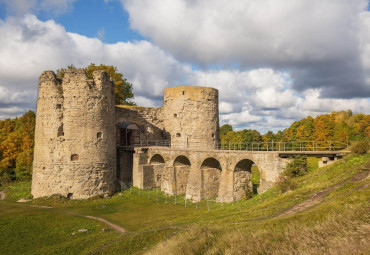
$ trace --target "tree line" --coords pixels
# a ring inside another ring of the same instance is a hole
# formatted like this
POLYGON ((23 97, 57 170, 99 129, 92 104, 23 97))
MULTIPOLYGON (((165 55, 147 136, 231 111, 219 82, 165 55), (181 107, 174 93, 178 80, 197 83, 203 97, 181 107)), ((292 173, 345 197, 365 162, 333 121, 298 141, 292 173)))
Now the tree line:
POLYGON ((349 141, 370 139, 370 115, 366 115, 361 113, 353 114, 351 110, 334 112, 328 114, 321 115, 314 118, 309 116, 293 123, 290 127, 282 131, 275 132, 269 131, 262 135, 256 130, 246 129, 238 131, 234 131, 232 125, 226 124, 220 127, 220 139, 222 144, 233 143, 271 142, 311 141, 336 141, 345 142, 349 141))

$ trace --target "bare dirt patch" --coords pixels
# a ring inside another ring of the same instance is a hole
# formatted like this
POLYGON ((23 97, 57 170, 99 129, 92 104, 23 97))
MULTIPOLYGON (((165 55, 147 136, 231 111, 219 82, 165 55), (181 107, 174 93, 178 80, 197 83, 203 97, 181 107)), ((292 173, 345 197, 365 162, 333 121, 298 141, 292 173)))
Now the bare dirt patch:
POLYGON ((95 220, 99 221, 107 225, 113 229, 120 233, 125 233, 129 231, 125 229, 104 219, 98 217, 90 216, 84 216, 84 217, 95 220))
POLYGON ((6 191, 4 190, 5 191, 0 191, 0 200, 4 200, 6 196, 6 191))

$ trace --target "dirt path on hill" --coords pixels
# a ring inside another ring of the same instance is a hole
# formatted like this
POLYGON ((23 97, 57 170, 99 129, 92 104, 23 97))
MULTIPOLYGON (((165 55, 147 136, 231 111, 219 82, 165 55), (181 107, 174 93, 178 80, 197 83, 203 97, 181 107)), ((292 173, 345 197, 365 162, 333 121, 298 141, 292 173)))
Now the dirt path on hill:
MULTIPOLYGON (((320 192, 314 194, 308 199, 300 203, 283 210, 277 213, 274 217, 281 217, 305 211, 311 209, 317 205, 317 204, 321 203, 324 197, 332 191, 338 188, 343 186, 348 183, 352 183, 359 182, 365 179, 370 177, 370 173, 368 169, 370 169, 370 165, 366 165, 364 169, 366 171, 363 171, 355 175, 351 178, 333 186, 329 187, 326 189, 320 192)), ((369 184, 365 184, 358 187, 357 186, 356 190, 369 186, 369 184)))
POLYGON ((125 233, 129 231, 125 229, 104 219, 98 217, 90 216, 82 216, 84 217, 95 220, 99 221, 107 225, 113 229, 120 233, 125 233))
POLYGON ((0 191, 0 200, 4 200, 6 196, 6 191, 4 190, 5 191, 0 191))

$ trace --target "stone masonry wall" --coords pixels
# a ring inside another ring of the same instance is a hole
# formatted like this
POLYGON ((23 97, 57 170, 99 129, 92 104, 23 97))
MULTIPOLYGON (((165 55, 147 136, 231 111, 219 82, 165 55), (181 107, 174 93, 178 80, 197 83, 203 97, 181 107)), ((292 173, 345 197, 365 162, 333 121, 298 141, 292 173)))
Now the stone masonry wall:
POLYGON ((150 107, 128 106, 123 106, 116 106, 116 124, 127 123, 135 124, 139 127, 141 127, 140 133, 140 137, 141 141, 145 141, 150 140, 152 141, 157 140, 162 140, 169 139, 169 135, 166 133, 163 122, 163 107, 150 107))
POLYGON ((32 193, 34 197, 49 196, 53 194, 60 194, 75 199, 82 199, 100 195, 106 196, 111 194, 115 191, 116 169, 116 140, 114 94, 114 83, 105 72, 99 71, 93 72, 93 80, 88 80, 84 70, 80 69, 67 70, 61 84, 52 71, 46 71, 40 76, 35 135, 35 149, 33 170, 32 193))
POLYGON ((164 103, 163 108, 164 126, 171 135, 171 145, 181 147, 196 148, 203 147, 207 145, 211 148, 219 141, 219 123, 218 100, 218 90, 207 87, 182 86, 180 87, 165 88, 164 93, 164 103))

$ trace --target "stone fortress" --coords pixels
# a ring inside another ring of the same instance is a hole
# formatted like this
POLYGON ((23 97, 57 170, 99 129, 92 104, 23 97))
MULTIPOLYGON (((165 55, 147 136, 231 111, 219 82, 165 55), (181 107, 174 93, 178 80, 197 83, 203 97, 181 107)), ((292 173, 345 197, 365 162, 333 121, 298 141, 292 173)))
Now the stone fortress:
POLYGON ((122 181, 132 182, 132 174, 133 150, 123 148, 135 146, 162 142, 186 146, 190 148, 199 144, 216 144, 219 138, 218 99, 218 91, 214 88, 185 86, 164 89, 164 106, 148 108, 133 106, 114 106, 114 83, 104 71, 94 71, 92 80, 87 79, 85 72, 81 69, 66 70, 63 80, 59 80, 52 71, 46 71, 42 73, 39 80, 35 137, 35 148, 33 168, 32 193, 34 197, 48 196, 54 194, 60 194, 77 200, 99 195, 107 196, 112 194, 122 181))
POLYGON ((247 191, 252 189, 251 168, 254 163, 258 166, 260 173, 260 185, 257 192, 262 192, 273 185, 290 157, 289 153, 274 151, 252 151, 218 150, 219 134, 218 90, 206 87, 183 86, 164 89, 164 105, 160 107, 114 106, 114 83, 104 71, 95 71, 91 80, 87 78, 84 69, 73 69, 66 71, 62 80, 58 79, 52 70, 41 73, 38 89, 35 142, 32 182, 32 194, 35 198, 56 194, 60 194, 71 199, 84 199, 96 196, 110 196, 115 192, 125 188, 125 182, 142 189, 159 188, 168 195, 186 194, 186 198, 195 201, 210 197, 216 197, 217 201, 230 202, 244 198, 247 191))

